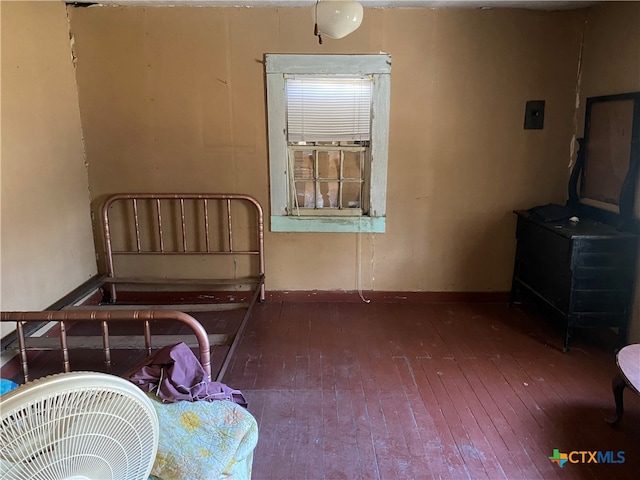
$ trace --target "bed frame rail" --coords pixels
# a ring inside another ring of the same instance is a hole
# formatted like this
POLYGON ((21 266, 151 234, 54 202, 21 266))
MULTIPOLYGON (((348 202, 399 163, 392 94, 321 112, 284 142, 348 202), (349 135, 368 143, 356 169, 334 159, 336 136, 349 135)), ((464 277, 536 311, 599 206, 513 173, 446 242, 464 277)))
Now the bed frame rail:
POLYGON ((199 348, 200 361, 208 376, 211 381, 211 363, 210 342, 205 328, 193 317, 183 312, 162 310, 79 310, 75 311, 6 312, 0 312, 0 322, 15 322, 18 339, 19 358, 25 384, 29 379, 29 372, 27 358, 27 351, 29 347, 25 338, 24 325, 31 322, 58 322, 60 346, 64 371, 69 372, 71 368, 69 358, 69 339, 74 337, 67 336, 67 330, 71 323, 78 321, 100 322, 102 331, 102 346, 105 367, 109 373, 111 369, 111 349, 109 331, 109 322, 128 322, 141 321, 143 325, 145 349, 149 355, 152 351, 152 340, 150 322, 154 320, 174 321, 182 323, 188 326, 196 337, 199 348))
POLYGON ((109 197, 105 202, 102 209, 103 236, 106 255, 107 278, 105 282, 110 286, 110 302, 115 303, 117 299, 116 284, 152 284, 159 281, 164 284, 221 285, 230 283, 213 279, 143 279, 118 277, 114 263, 114 257, 121 255, 225 255, 258 256, 258 275, 246 283, 259 284, 261 302, 265 300, 265 294, 263 278, 265 269, 264 252, 264 223, 262 207, 256 199, 248 195, 236 194, 177 194, 173 193, 151 194, 137 193, 139 194, 116 194, 109 197), (255 212, 256 248, 242 249, 236 248, 233 210, 232 203, 245 203, 255 212), (113 204, 127 202, 133 224, 129 226, 135 239, 130 248, 115 251, 112 240, 112 231, 114 227, 110 219, 110 210, 113 204), (210 222, 210 208, 218 205, 223 203, 225 215, 226 241, 218 248, 214 248, 213 236, 222 233, 213 231, 210 222), (154 224, 149 226, 155 231, 153 245, 144 242, 144 234, 141 230, 141 205, 146 202, 145 207, 154 213, 154 224), (179 225, 169 224, 173 229, 168 229, 167 213, 163 213, 163 206, 171 202, 177 202, 179 209, 179 225), (199 226, 198 231, 202 231, 202 241, 189 241, 189 222, 198 222, 199 226), (200 208, 200 218, 195 218, 187 213, 189 201, 200 208), (174 235, 173 241, 166 236, 174 235))

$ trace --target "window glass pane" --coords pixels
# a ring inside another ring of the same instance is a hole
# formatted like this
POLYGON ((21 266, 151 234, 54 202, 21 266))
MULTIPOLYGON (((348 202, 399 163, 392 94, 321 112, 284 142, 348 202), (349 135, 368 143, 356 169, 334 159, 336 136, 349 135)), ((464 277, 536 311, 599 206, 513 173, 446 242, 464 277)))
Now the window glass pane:
POLYGON ((318 151, 318 174, 320 179, 340 179, 340 151, 318 151))
POLYGON ((336 181, 323 182, 319 182, 320 194, 317 204, 317 208, 338 208, 339 188, 339 183, 336 179, 336 181))
POLYGON ((343 182, 342 207, 345 208, 361 208, 361 184, 353 182, 343 182))
POLYGON ((290 208, 294 213, 296 208, 325 209, 339 209, 362 208, 362 190, 364 183, 364 160, 366 152, 358 151, 349 151, 352 146, 336 146, 331 150, 317 150, 313 147, 298 150, 299 146, 292 146, 291 153, 294 160, 294 180, 295 190, 290 208))
POLYGON ((297 179, 314 179, 314 150, 309 150, 307 151, 294 151, 294 177, 297 179))
POLYGON ((344 151, 343 170, 343 178, 354 179, 362 179, 361 162, 362 152, 350 152, 344 151))
POLYGON ((315 186, 314 182, 304 182, 296 181, 295 184, 297 204, 292 206, 293 208, 297 207, 302 208, 315 208, 316 204, 315 186))

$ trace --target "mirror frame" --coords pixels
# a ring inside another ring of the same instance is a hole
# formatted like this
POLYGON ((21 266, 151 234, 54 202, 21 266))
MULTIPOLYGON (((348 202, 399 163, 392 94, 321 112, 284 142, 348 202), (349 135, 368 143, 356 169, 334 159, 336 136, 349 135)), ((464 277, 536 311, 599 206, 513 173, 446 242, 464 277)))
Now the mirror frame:
POLYGON ((615 226, 620 229, 636 231, 640 231, 640 220, 634 218, 636 186, 639 181, 640 161, 640 91, 620 94, 592 97, 586 98, 584 137, 577 139, 579 146, 577 159, 569 181, 569 194, 568 205, 575 214, 615 226), (629 166, 621 186, 617 207, 610 210, 585 203, 584 198, 580 195, 582 191, 581 184, 584 178, 585 167, 589 161, 588 143, 592 109, 593 105, 600 102, 614 102, 623 100, 633 100, 633 115, 631 129, 629 166))

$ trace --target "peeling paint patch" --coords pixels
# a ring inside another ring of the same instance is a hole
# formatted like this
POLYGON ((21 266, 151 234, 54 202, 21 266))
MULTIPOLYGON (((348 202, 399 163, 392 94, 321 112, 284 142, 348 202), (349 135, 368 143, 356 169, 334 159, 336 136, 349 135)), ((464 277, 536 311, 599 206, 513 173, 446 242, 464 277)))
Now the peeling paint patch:
POLYGON ((570 154, 568 168, 570 171, 574 165, 575 147, 577 138, 578 120, 578 115, 580 103, 580 98, 582 74, 583 67, 582 62, 584 49, 585 33, 587 26, 587 20, 585 19, 583 32, 582 33, 578 59, 576 79, 575 96, 575 102, 573 122, 573 133, 570 145, 570 154))

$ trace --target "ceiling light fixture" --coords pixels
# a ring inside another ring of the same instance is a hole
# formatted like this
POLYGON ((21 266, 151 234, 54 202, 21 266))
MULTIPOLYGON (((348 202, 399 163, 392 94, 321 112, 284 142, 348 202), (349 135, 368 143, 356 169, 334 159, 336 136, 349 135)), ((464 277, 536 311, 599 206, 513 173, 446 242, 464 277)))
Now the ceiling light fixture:
POLYGON ((317 0, 313 10, 313 16, 315 24, 314 29, 314 35, 318 36, 319 42, 322 45, 322 35, 336 39, 342 38, 355 31, 361 25, 363 17, 363 6, 357 1, 329 0, 317 0))

